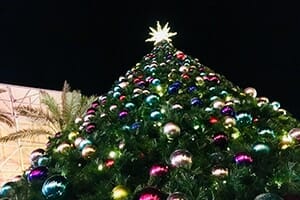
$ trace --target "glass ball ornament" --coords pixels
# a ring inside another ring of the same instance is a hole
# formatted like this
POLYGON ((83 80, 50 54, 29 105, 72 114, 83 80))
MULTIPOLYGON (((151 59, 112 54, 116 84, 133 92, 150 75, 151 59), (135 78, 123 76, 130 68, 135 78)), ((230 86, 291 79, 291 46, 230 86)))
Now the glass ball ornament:
POLYGON ((153 177, 159 176, 157 177, 163 176, 167 174, 168 174, 169 170, 169 166, 164 164, 155 164, 150 168, 149 175, 153 177))
POLYGON ((147 187, 147 188, 142 189, 138 194, 136 199, 139 200, 163 200, 164 196, 162 192, 159 190, 155 188, 151 187, 147 187))
POLYGON ((81 152, 85 146, 91 146, 92 144, 92 142, 91 141, 87 139, 83 139, 79 144, 78 147, 81 152))
POLYGON ((48 200, 58 200, 65 196, 67 189, 68 183, 67 179, 63 176, 59 175, 53 175, 45 180, 42 186, 42 193, 44 197, 48 200))
POLYGON ((119 114, 119 119, 123 119, 127 117, 128 116, 128 112, 126 111, 121 111, 119 114))
POLYGON ((217 166, 213 167, 211 172, 213 176, 221 178, 228 176, 229 172, 228 168, 225 168, 220 166, 217 166))
POLYGON ((190 101, 191 106, 202 106, 203 105, 203 101, 199 98, 197 97, 193 97, 190 101))
POLYGON ((15 189, 13 187, 13 182, 9 182, 5 183, 5 184, 1 186, 0 191, 0 196, 1 200, 3 198, 8 198, 12 196, 15 192, 15 189))
POLYGON ((257 105, 260 107, 269 103, 269 99, 266 97, 259 97, 257 100, 257 105))
POLYGON ((225 105, 221 110, 221 114, 225 116, 229 116, 234 117, 235 116, 235 112, 233 108, 234 107, 228 106, 230 105, 225 105))
POLYGON ((36 182, 40 182, 46 179, 48 175, 48 168, 44 166, 40 166, 36 167, 30 170, 28 174, 27 173, 27 178, 28 182, 32 183, 36 182))
POLYGON ((44 155, 45 154, 45 150, 40 148, 33 150, 30 155, 30 161, 34 161, 35 160, 39 157, 44 155))
POLYGON ((158 95, 154 94, 150 94, 152 95, 147 96, 145 100, 146 102, 149 106, 153 106, 158 104, 160 99, 158 95))
POLYGON ((81 151, 81 153, 82 157, 86 159, 91 157, 96 151, 94 147, 89 145, 85 146, 81 151))
POLYGON ((236 119, 237 125, 244 126, 252 124, 252 121, 253 119, 251 115, 247 113, 240 113, 236 115, 236 119))
POLYGON ((262 194, 258 194, 260 195, 256 196, 254 200, 282 200, 284 199, 279 196, 275 194, 271 193, 264 193, 262 194))
POLYGON ((223 108, 225 104, 224 101, 218 100, 214 100, 213 104, 213 108, 218 109, 219 109, 223 108))
POLYGON ((79 134, 79 132, 75 131, 77 132, 73 131, 68 134, 68 138, 70 141, 74 141, 77 137, 79 134))
POLYGON ((234 159, 234 160, 237 165, 248 165, 252 163, 253 163, 253 159, 252 156, 247 153, 243 152, 242 152, 235 154, 234 159))
POLYGON ((294 128, 290 130, 288 134, 290 137, 299 142, 300 140, 300 128, 294 128))
POLYGON ((94 123, 88 123, 86 127, 85 128, 86 132, 88 133, 92 133, 96 128, 96 124, 94 123))
POLYGON ((150 119, 156 121, 163 119, 162 118, 162 113, 159 111, 152 111, 150 114, 150 119))
POLYGON ((219 133, 217 133, 213 135, 212 140, 213 138, 213 143, 217 146, 223 149, 227 147, 228 142, 228 138, 226 134, 221 132, 219 133))
POLYGON ((42 156, 38 158, 37 162, 37 166, 47 166, 50 162, 50 158, 47 156, 42 156))
POLYGON ((128 195, 129 195, 129 191, 128 188, 124 187, 126 186, 121 185, 117 185, 117 186, 113 188, 112 193, 112 198, 115 200, 123 200, 127 199, 128 195))
POLYGON ((177 149, 179 150, 175 150, 170 156, 170 162, 172 166, 177 168, 180 167, 187 167, 187 168, 191 167, 192 163, 192 155, 189 151, 182 149, 177 149))
POLYGON ((167 197, 167 200, 188 200, 188 199, 183 193, 179 192, 175 192, 171 194, 167 197))
POLYGON ((65 142, 64 142, 59 145, 58 146, 56 149, 56 151, 62 153, 66 152, 70 147, 71 149, 71 145, 65 142))
POLYGON ((170 122, 166 123, 163 127, 163 131, 162 129, 163 134, 167 136, 167 138, 171 139, 179 135, 181 131, 180 127, 176 124, 172 122, 170 122))
POLYGON ((252 149, 253 149, 253 151, 257 154, 266 154, 270 152, 270 147, 267 145, 262 143, 258 143, 254 145, 252 149))
POLYGON ((248 87, 244 89, 244 93, 254 98, 256 98, 257 94, 257 92, 255 88, 251 87, 248 87))
POLYGON ((236 125, 236 121, 235 118, 228 116, 227 115, 224 119, 224 126, 225 128, 229 128, 235 126, 236 125))

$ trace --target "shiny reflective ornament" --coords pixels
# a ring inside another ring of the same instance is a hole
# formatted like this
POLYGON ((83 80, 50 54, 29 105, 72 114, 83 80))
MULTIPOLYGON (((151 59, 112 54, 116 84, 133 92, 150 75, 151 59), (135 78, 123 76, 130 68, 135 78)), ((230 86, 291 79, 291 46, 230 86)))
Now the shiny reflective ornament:
POLYGON ((123 200, 127 199, 128 195, 129 195, 129 191, 125 186, 119 185, 115 187, 114 187, 112 191, 112 198, 115 200, 123 200))
POLYGON ((214 134, 213 138, 211 139, 213 139, 213 143, 217 146, 223 149, 227 147, 228 142, 228 138, 226 134, 221 132, 219 133, 214 134))
POLYGON ((262 194, 261 194, 257 196, 256 196, 254 200, 282 200, 284 199, 279 196, 275 194, 271 193, 264 193, 262 194))
POLYGON ((45 154, 45 150, 40 148, 33 150, 30 155, 30 160, 33 161, 37 160, 37 158, 44 155, 45 154))
POLYGON ((197 87, 195 86, 191 86, 188 88, 188 92, 191 93, 195 92, 197 89, 197 87))
POLYGON ((149 106, 153 106, 158 104, 160 99, 158 95, 156 95, 152 94, 152 95, 147 96, 145 100, 146 102, 149 106))
POLYGON ((70 141, 74 141, 77 137, 79 134, 79 132, 75 132, 73 131, 68 134, 68 138, 70 141))
POLYGON ((167 199, 168 200, 189 200, 187 198, 183 193, 179 192, 175 192, 171 194, 170 194, 167 199))
POLYGON ((86 146, 82 149, 81 153, 82 157, 86 159, 91 157, 96 151, 94 147, 90 146, 86 146))
POLYGON ((248 87, 244 89, 244 93, 255 98, 257 96, 257 92, 255 88, 249 87, 248 87))
POLYGON ((127 117, 128 116, 128 112, 126 111, 121 111, 119 114, 119 119, 123 119, 127 117))
POLYGON ((92 133, 96 128, 96 124, 94 123, 91 123, 87 124, 87 125, 85 129, 87 133, 92 133))
POLYGON ((257 100, 257 105, 260 107, 269 103, 269 99, 266 97, 259 97, 257 100))
POLYGON ((228 176, 229 171, 228 168, 221 167, 217 166, 216 166, 214 167, 213 167, 212 171, 212 175, 216 177, 223 177, 228 176))
POLYGON ((158 121, 156 120, 161 120, 162 118, 162 113, 158 111, 154 111, 150 113, 150 116, 151 120, 158 121))
POLYGON ((163 127, 163 134, 167 136, 170 139, 175 137, 179 135, 181 131, 180 127, 172 122, 170 122, 166 123, 163 127))
POLYGON ((76 148, 78 148, 80 143, 81 143, 81 141, 85 140, 83 139, 85 138, 79 137, 75 139, 74 144, 76 148))
POLYGON ((125 104, 125 108, 129 110, 133 110, 135 108, 135 104, 134 104, 130 102, 129 102, 125 104))
POLYGON ((79 150, 81 150, 86 146, 91 146, 92 144, 92 142, 91 141, 87 139, 83 139, 79 144, 78 146, 79 150))
POLYGON ((13 189, 13 185, 14 183, 12 182, 8 182, 3 185, 2 186, 0 189, 0 196, 1 200, 3 197, 4 199, 5 200, 5 198, 8 198, 13 196, 15 192, 14 187, 13 189))
POLYGON ((163 200, 163 193, 157 189, 156 188, 148 187, 149 188, 145 188, 140 191, 137 197, 138 200, 163 200))
POLYGON ((222 115, 234 117, 235 116, 235 112, 233 108, 233 107, 227 105, 225 106, 221 109, 221 113, 222 115))
POLYGON ((203 83, 205 83, 203 78, 200 76, 198 76, 194 79, 196 79, 196 84, 197 86, 201 86, 205 84, 203 83))
POLYGON ((42 156, 38 158, 37 162, 37 166, 47 166, 50 162, 50 158, 47 156, 42 156))
POLYGON ((224 120, 224 124, 225 128, 229 128, 235 126, 236 125, 236 121, 235 118, 227 116, 226 116, 224 120))
POLYGON ((218 109, 220 109, 224 107, 224 102, 220 100, 215 100, 213 103, 213 108, 218 109))
POLYGON ((300 140, 300 128, 294 128, 290 130, 288 134, 289 136, 299 142, 300 140))
POLYGON ((174 151, 170 156, 170 161, 172 166, 175 167, 191 167, 192 163, 192 156, 190 152, 186 150, 181 149, 174 151))
POLYGON ((240 113, 236 115, 236 119, 237 125, 242 126, 251 125, 252 123, 253 118, 252 117, 250 114, 246 113, 240 113))
POLYGON ((64 176, 58 175, 54 175, 45 180, 45 181, 42 186, 42 193, 44 197, 48 200, 57 200, 62 199, 65 195, 67 191, 68 182, 66 178, 64 176))
POLYGON ((270 152, 270 147, 268 145, 261 143, 257 143, 259 144, 255 144, 252 149, 254 149, 252 150, 256 153, 265 154, 270 152))
POLYGON ((236 164, 241 165, 247 165, 253 163, 253 157, 252 159, 251 155, 248 154, 243 152, 239 152, 241 153, 237 153, 234 157, 234 160, 236 164))
POLYGON ((279 102, 275 101, 274 101, 270 104, 273 108, 273 110, 277 111, 280 107, 281 106, 279 102))
POLYGON ((42 181, 46 179, 48 175, 48 168, 44 166, 38 166, 38 167, 31 169, 27 175, 27 178, 28 182, 34 183, 32 182, 38 182, 42 181))
POLYGON ((203 104, 202 100, 201 100, 197 97, 193 97, 190 101, 191 106, 202 106, 203 104))
POLYGON ((67 151, 67 150, 71 148, 70 144, 69 144, 65 142, 61 144, 57 147, 56 151, 57 149, 57 152, 63 153, 67 151))
POLYGON ((111 105, 109 109, 111 112, 115 111, 117 109, 117 105, 111 105))
POLYGON ((154 164, 150 169, 149 175, 152 176, 163 176, 167 174, 168 174, 169 170, 169 169, 168 165, 160 164, 154 164))

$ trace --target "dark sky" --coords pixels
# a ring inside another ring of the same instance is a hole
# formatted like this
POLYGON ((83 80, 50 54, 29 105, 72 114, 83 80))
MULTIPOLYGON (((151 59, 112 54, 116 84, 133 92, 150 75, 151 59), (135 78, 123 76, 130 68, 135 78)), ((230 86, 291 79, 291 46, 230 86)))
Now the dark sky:
POLYGON ((67 80, 73 89, 78 89, 86 95, 94 94, 99 95, 107 92, 114 81, 132 67, 147 53, 152 50, 152 44, 143 42, 148 36, 149 26, 155 26, 157 19, 163 23, 168 22, 172 30, 179 34, 172 39, 175 47, 194 57, 199 59, 201 63, 224 75, 231 81, 241 87, 246 87, 250 86, 256 88, 259 96, 266 96, 272 101, 279 101, 283 107, 300 118, 300 77, 300 17, 297 4, 289 1, 264 1, 260 0, 226 1, 207 0, 203 1, 142 1, 138 4, 132 1, 73 0, 0 0, 0 82, 14 84, 58 90, 62 89, 63 81, 67 80))

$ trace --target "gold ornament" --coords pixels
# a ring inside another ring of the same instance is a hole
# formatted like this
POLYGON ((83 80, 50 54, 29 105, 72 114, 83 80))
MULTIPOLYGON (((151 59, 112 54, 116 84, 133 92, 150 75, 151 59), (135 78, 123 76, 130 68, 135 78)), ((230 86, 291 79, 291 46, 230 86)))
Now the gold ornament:
POLYGON ((255 98, 257 96, 257 92, 255 88, 249 87, 248 87, 244 89, 245 94, 249 95, 255 98))
POLYGON ((72 141, 76 139, 75 138, 79 135, 79 132, 73 132, 73 131, 69 133, 68 138, 68 139, 72 141))
POLYGON ((81 154, 83 158, 90 158, 92 154, 93 155, 94 154, 96 150, 95 151, 94 147, 88 145, 86 146, 82 149, 81 154))
POLYGON ((112 198, 115 200, 125 200, 128 196, 129 192, 127 188, 125 186, 119 185, 115 187, 114 187, 112 191, 112 198))

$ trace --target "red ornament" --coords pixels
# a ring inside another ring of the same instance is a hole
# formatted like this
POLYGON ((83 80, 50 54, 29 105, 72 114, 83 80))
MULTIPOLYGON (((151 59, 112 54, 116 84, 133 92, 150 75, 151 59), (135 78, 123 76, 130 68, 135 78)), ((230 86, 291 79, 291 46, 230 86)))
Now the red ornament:
POLYGON ((218 122, 218 118, 211 116, 209 120, 210 123, 212 124, 216 124, 218 122))
POLYGON ((123 101, 127 98, 126 97, 125 95, 121 95, 119 98, 120 101, 123 101))
POLYGON ((187 57, 183 52, 179 51, 177 51, 176 54, 177 59, 182 60, 183 60, 187 57))
POLYGON ((105 162, 105 166, 109 168, 113 166, 115 162, 113 159, 107 159, 105 162))

